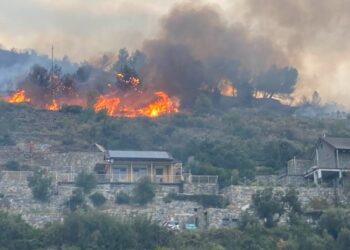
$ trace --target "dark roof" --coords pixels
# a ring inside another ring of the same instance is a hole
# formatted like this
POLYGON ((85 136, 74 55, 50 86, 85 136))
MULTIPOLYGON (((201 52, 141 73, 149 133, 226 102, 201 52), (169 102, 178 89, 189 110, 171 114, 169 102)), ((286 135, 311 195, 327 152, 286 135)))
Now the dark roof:
POLYGON ((168 152, 162 151, 132 151, 112 150, 108 150, 106 156, 108 158, 123 160, 146 160, 167 161, 172 161, 174 160, 172 156, 168 152))
POLYGON ((324 141, 327 143, 331 146, 336 149, 341 149, 350 150, 350 138, 343 138, 329 137, 325 137, 320 139, 324 141))

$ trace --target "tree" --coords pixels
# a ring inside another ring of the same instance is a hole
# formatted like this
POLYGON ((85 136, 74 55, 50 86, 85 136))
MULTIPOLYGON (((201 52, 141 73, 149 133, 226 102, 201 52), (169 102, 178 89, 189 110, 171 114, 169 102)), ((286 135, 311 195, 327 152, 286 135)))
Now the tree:
POLYGON ((34 198, 40 201, 48 201, 50 196, 52 185, 51 187, 52 179, 52 178, 48 176, 47 175, 44 170, 36 170, 33 175, 33 176, 28 179, 28 186, 31 188, 32 192, 34 198))
POLYGON ((13 171, 19 171, 21 170, 21 166, 20 165, 17 161, 13 160, 11 160, 7 162, 3 165, 5 166, 6 170, 13 171))
POLYGON ((96 192, 88 197, 90 198, 90 199, 95 207, 98 207, 104 205, 107 200, 103 195, 103 194, 96 192))
POLYGON ((312 93, 311 105, 315 106, 319 106, 321 102, 321 98, 318 92, 316 91, 314 91, 313 95, 312 93))
POLYGON ((326 229, 329 234, 335 239, 337 239, 338 235, 342 229, 342 228, 346 228, 349 229, 350 227, 350 216, 349 212, 343 209, 330 209, 326 211, 325 211, 321 217, 319 222, 319 226, 323 229, 326 229))
POLYGON ((129 64, 129 53, 126 48, 123 48, 119 50, 118 57, 118 61, 113 65, 113 69, 118 72, 122 70, 124 67, 125 66, 129 64))
POLYGON ((82 188, 85 194, 86 193, 90 193, 92 189, 93 189, 97 186, 97 182, 96 178, 92 173, 88 173, 84 171, 83 171, 79 173, 76 179, 76 186, 82 188))
POLYGON ((32 67, 30 72, 27 78, 28 82, 29 82, 36 85, 40 87, 46 88, 49 87, 50 81, 50 76, 46 68, 43 67, 37 64, 32 67))
POLYGON ((284 67, 286 68, 278 68, 274 65, 273 67, 257 76, 255 80, 255 86, 257 90, 262 91, 268 94, 267 98, 272 98, 274 94, 278 93, 283 94, 289 94, 293 92, 298 76, 298 71, 294 68, 284 67))
POLYGON ((281 192, 278 192, 274 193, 272 188, 268 188, 263 190, 259 190, 252 196, 253 206, 259 218, 263 219, 266 227, 271 227, 275 226, 283 212, 284 212, 284 205, 282 199, 283 196, 281 192))
POLYGON ((85 199, 83 190, 79 188, 74 190, 71 196, 67 202, 66 201, 66 206, 72 211, 74 211, 78 209, 79 208, 85 209, 86 207, 85 199))
POLYGON ((345 228, 342 228, 338 235, 337 242, 337 249, 341 250, 345 250, 349 249, 350 243, 350 230, 345 228))
POLYGON ((155 188, 153 184, 150 180, 150 179, 146 177, 139 180, 139 181, 136 185, 133 190, 133 195, 135 202, 141 205, 144 205, 152 201, 155 196, 155 188))

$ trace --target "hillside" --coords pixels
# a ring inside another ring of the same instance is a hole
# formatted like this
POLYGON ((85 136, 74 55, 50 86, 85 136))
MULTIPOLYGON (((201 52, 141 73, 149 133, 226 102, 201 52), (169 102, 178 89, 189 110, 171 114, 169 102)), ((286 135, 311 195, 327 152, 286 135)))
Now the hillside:
POLYGON ((196 110, 189 112, 181 112, 174 115, 161 117, 156 119, 142 118, 109 118, 102 112, 96 114, 90 109, 83 110, 78 107, 67 107, 58 112, 34 109, 27 105, 13 105, 5 103, 0 103, 0 145, 34 142, 44 144, 52 144, 60 151, 79 150, 88 150, 93 143, 98 143, 108 148, 121 149, 167 150, 177 159, 182 161, 186 167, 191 167, 192 172, 199 173, 217 174, 221 176, 232 175, 232 170, 237 169, 241 177, 245 176, 250 177, 254 176, 256 166, 263 166, 260 170, 268 173, 280 171, 286 165, 286 161, 295 156, 299 158, 308 157, 317 138, 324 133, 334 136, 350 136, 350 124, 348 119, 316 118, 299 117, 288 111, 259 107, 251 108, 233 107, 227 111, 211 110, 207 112, 196 110))

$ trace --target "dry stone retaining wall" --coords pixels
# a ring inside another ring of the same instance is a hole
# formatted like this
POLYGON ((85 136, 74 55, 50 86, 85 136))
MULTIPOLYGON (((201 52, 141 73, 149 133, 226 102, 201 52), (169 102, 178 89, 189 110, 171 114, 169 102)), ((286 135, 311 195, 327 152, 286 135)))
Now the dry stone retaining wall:
MULTIPOLYGON (((100 192, 108 199, 107 203, 101 208, 96 208, 104 212, 120 216, 145 215, 160 223, 173 219, 179 222, 183 225, 187 223, 197 223, 200 228, 217 228, 229 226, 234 226, 241 212, 248 207, 251 202, 251 197, 257 190, 261 190, 266 187, 256 186, 231 186, 222 190, 222 194, 228 198, 231 204, 225 209, 210 208, 206 210, 195 202, 173 201, 167 204, 162 200, 166 193, 179 192, 179 186, 175 185, 157 185, 157 195, 153 203, 143 207, 121 205, 115 204, 115 196, 119 191, 131 192, 134 186, 129 184, 100 184, 93 192, 100 192)), ((50 221, 59 221, 63 219, 64 204, 69 198, 75 188, 74 185, 57 185, 57 194, 52 195, 49 202, 45 203, 39 202, 34 200, 23 173, 18 172, 18 177, 15 172, 8 175, 0 175, 0 192, 3 196, 0 199, 0 209, 9 211, 9 212, 22 215, 24 219, 35 226, 39 227, 50 221)), ((335 195, 334 189, 330 188, 309 188, 301 187, 297 189, 301 203, 305 206, 314 198, 326 199, 330 202, 334 201, 335 195)), ((212 192, 215 190, 212 186, 210 188, 187 185, 185 189, 188 193, 191 189, 194 194, 212 192)), ((287 187, 275 187, 274 190, 286 191, 287 187)), ((340 191, 338 196, 342 199, 343 195, 340 191)))

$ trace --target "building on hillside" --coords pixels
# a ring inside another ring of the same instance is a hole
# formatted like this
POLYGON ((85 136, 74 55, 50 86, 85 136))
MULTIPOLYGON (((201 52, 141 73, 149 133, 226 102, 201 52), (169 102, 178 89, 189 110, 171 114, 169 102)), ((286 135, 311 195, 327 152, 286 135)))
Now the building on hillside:
POLYGON ((323 179, 328 180, 326 179, 342 178, 343 174, 350 171, 350 138, 323 137, 319 139, 316 145, 314 153, 312 159, 312 167, 305 172, 304 177, 308 178, 312 178, 317 185, 318 181, 323 179))
POLYGON ((168 152, 162 151, 133 151, 111 150, 105 150, 104 163, 96 164, 95 169, 96 173, 102 176, 108 176, 110 182, 128 183, 132 183, 136 182, 142 178, 147 177, 152 181, 156 183, 180 183, 182 180, 182 164, 174 160, 174 159, 168 152))
POLYGON ((301 185, 305 184, 310 180, 317 185, 321 181, 327 181, 337 179, 341 179, 345 173, 350 171, 350 138, 322 137, 317 142, 310 160, 305 160, 293 158, 288 162, 285 174, 280 177, 280 181, 284 184, 291 185, 301 185))

